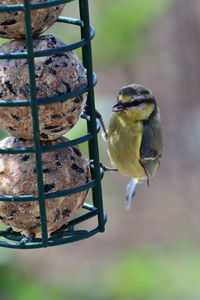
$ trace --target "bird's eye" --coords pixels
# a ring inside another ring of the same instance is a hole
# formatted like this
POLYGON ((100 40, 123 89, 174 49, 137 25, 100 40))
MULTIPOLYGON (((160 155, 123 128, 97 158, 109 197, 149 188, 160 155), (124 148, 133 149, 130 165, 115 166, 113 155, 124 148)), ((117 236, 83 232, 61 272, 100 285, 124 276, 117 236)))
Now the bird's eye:
POLYGON ((142 100, 135 100, 132 102, 132 106, 137 106, 141 104, 142 103, 144 103, 140 101, 142 100))
POLYGON ((145 100, 145 97, 143 95, 140 95, 136 96, 132 96, 132 104, 133 102, 136 104, 133 104, 137 106, 138 105, 145 100))
POLYGON ((124 103, 124 106, 127 107, 137 106, 141 104, 142 103, 144 102, 140 100, 135 100, 133 101, 129 101, 124 103))

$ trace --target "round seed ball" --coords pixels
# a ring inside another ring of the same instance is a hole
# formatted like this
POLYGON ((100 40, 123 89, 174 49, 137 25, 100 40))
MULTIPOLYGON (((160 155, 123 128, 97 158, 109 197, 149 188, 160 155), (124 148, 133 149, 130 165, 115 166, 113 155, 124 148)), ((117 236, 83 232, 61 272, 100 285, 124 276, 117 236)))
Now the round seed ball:
MULTIPOLYGON (((24 11, 8 11, 6 12, 0 12, 0 37, 5 38, 12 38, 17 39, 24 38, 26 33, 25 34, 25 30, 24 11)), ((32 10, 31 13, 31 18, 32 32, 33 36, 39 35, 41 33, 47 30, 54 23, 61 13, 63 9, 64 5, 59 5, 47 8, 32 10)), ((25 2, 22 0, 0 0, 0 5, 11 5, 22 4, 25 2)), ((30 3, 48 2, 48 0, 30 0, 30 3)))
MULTIPOLYGON (((37 98, 43 98, 57 96, 71 92, 85 86, 87 83, 85 72, 83 67, 75 53, 71 51, 63 54, 63 52, 49 56, 35 58, 35 75, 37 98)), ((48 104, 38 106, 40 137, 41 140, 52 140, 58 138, 73 127, 78 120, 86 102, 86 94, 64 101, 48 104)), ((27 59, 16 59, 6 60, 0 60, 0 100, 17 100, 30 99, 30 89, 27 59)), ((25 139, 33 139, 32 119, 31 108, 27 106, 23 107, 0 107, 0 127, 6 131, 11 135, 17 137, 21 137, 25 139)), ((60 40, 50 34, 45 36, 41 36, 34 40, 34 51, 61 47, 66 45, 60 40)), ((25 40, 13 40, 0 47, 0 52, 4 53, 9 52, 13 53, 26 51, 26 47, 25 40)))
MULTIPOLYGON (((44 183, 44 193, 49 193, 77 187, 87 183, 90 179, 90 174, 88 164, 77 146, 58 150, 54 152, 47 152, 42 154, 42 167, 44 183)), ((0 154, 0 195, 20 195, 37 194, 37 190, 35 153, 26 153, 24 154, 0 154)), ((0 201, 0 221, 12 227, 14 231, 20 232, 25 235, 34 234, 41 237, 39 204, 38 201, 26 202, 14 202, 0 201)), ((48 232, 50 233, 58 229, 72 217, 82 205, 87 195, 87 191, 83 191, 78 193, 66 196, 45 200, 46 206, 47 224, 48 232)), ((20 138, 9 137, 0 141, 0 147, 5 147, 9 148, 16 147, 29 147, 33 146, 33 142, 29 140, 24 140, 20 138)), ((42 145, 53 145, 58 143, 68 141, 63 136, 55 141, 42 142, 42 145)))

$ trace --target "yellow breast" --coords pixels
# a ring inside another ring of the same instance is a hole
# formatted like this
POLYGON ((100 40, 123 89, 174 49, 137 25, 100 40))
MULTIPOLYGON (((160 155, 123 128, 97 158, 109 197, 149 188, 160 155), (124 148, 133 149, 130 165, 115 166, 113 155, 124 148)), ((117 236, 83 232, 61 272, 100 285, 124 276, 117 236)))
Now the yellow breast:
POLYGON ((123 112, 119 113, 113 113, 110 120, 108 132, 108 151, 111 161, 115 168, 117 168, 121 174, 129 176, 136 178, 141 178, 146 176, 145 172, 139 161, 140 155, 140 148, 142 137, 142 130, 143 124, 139 121, 135 122, 127 119, 123 112))

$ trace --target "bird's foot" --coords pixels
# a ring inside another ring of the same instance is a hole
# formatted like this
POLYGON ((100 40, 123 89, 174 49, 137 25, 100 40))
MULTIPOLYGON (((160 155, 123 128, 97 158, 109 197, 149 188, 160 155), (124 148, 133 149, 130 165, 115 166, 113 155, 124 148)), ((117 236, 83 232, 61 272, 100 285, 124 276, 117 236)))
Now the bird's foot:
POLYGON ((114 168, 107 167, 100 162, 100 166, 103 170, 105 172, 118 172, 118 169, 114 168))
MULTIPOLYGON (((99 162, 100 168, 103 168, 101 169, 105 172, 118 172, 118 169, 107 167, 101 162, 99 162)), ((94 164, 94 160, 93 159, 89 161, 89 164, 90 166, 94 164)))
MULTIPOLYGON (((103 131, 101 135, 104 141, 107 141, 108 137, 108 133, 105 126, 101 113, 97 112, 99 111, 95 109, 95 115, 96 117, 99 121, 101 125, 102 129, 102 131, 103 131)), ((89 114, 90 114, 90 110, 88 105, 86 104, 85 108, 84 109, 84 113, 89 114)))

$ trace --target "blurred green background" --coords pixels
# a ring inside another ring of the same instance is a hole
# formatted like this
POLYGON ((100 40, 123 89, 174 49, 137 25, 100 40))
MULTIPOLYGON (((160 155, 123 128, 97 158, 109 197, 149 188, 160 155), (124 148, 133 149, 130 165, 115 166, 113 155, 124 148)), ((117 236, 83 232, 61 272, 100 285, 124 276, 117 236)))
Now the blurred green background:
MULTIPOLYGON (((124 200, 125 189, 128 179, 118 174, 105 174, 103 182, 104 207, 108 215, 108 220, 105 233, 97 235, 89 239, 72 244, 45 249, 31 250, 16 250, 0 249, 0 300, 44 299, 121 300, 200 300, 200 220, 199 182, 200 174, 199 162, 200 138, 200 107, 199 98, 200 62, 199 58, 200 40, 200 0, 151 0, 100 0, 90 0, 90 19, 96 31, 96 36, 92 43, 94 69, 98 76, 99 81, 95 91, 97 107, 104 117, 107 125, 112 106, 115 102, 118 89, 123 85, 133 82, 137 82, 151 88, 160 106, 164 129, 165 143, 161 165, 150 187, 144 184, 140 186, 130 211, 126 212, 124 200)), ((55 24, 48 32, 56 35, 68 44, 80 38, 78 30, 68 25, 55 24)), ((63 15, 79 18, 77 0, 65 6, 63 15)), ((105 143, 99 138, 101 159, 105 164, 109 164, 105 143)), ((79 123, 67 137, 71 138, 82 134, 82 123, 79 123)), ((86 151, 84 145, 81 150, 86 151)))

